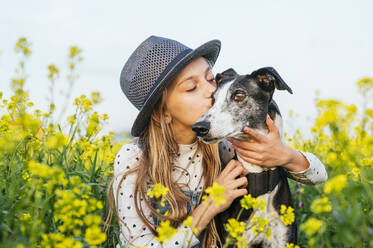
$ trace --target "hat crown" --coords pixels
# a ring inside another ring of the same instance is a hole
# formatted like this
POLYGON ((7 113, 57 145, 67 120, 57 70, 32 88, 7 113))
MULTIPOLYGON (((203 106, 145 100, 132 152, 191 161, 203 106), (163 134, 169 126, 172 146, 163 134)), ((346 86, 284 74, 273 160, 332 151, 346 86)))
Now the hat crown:
POLYGON ((176 56, 185 50, 190 48, 177 41, 170 39, 152 35, 140 44, 130 56, 122 69, 120 77, 120 83, 122 90, 131 103, 138 109, 141 109, 150 91, 153 89, 154 85, 161 74, 176 56))

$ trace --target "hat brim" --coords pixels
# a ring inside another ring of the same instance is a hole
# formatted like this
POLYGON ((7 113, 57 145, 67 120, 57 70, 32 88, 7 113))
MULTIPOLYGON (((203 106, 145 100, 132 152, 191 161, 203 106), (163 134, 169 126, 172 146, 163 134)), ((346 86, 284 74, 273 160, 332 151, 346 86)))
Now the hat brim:
POLYGON ((219 40, 212 40, 207 42, 195 49, 188 53, 182 58, 174 64, 174 65, 163 78, 161 78, 159 83, 156 88, 152 91, 146 101, 143 105, 138 115, 135 120, 131 130, 131 135, 135 137, 139 137, 145 129, 149 123, 153 109, 156 103, 160 98, 164 89, 168 86, 174 77, 189 63, 196 58, 202 56, 209 60, 212 67, 216 61, 220 51, 221 43, 219 40))

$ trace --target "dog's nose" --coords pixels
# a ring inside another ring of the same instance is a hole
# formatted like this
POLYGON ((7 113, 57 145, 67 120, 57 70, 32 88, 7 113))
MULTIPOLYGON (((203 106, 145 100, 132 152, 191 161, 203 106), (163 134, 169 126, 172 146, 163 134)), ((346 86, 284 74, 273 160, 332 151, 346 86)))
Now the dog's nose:
POLYGON ((209 131, 210 126, 210 122, 205 121, 201 121, 196 123, 192 126, 192 130, 195 132, 197 136, 205 136, 209 131))

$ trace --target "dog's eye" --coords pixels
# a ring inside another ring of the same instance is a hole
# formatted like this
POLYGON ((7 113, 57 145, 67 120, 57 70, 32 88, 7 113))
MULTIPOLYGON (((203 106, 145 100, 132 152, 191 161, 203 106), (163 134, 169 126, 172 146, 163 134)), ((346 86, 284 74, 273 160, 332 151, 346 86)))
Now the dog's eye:
POLYGON ((240 101, 244 99, 246 95, 244 92, 240 91, 236 91, 234 94, 233 99, 236 101, 240 101))

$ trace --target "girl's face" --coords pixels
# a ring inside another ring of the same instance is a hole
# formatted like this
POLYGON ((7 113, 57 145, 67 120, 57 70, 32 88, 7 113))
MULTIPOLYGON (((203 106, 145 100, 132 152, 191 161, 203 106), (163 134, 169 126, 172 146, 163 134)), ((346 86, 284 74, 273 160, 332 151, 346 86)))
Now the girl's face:
POLYGON ((177 75, 169 86, 168 91, 169 93, 166 101, 167 107, 166 116, 170 117, 176 136, 186 135, 195 137, 195 134, 191 128, 212 106, 212 94, 215 90, 217 86, 211 69, 206 59, 202 57, 198 57, 191 62, 177 75))

